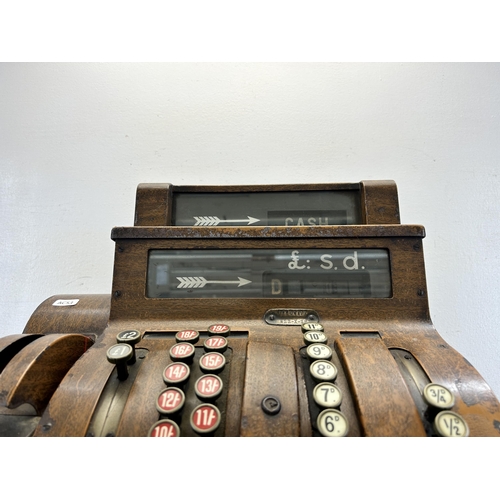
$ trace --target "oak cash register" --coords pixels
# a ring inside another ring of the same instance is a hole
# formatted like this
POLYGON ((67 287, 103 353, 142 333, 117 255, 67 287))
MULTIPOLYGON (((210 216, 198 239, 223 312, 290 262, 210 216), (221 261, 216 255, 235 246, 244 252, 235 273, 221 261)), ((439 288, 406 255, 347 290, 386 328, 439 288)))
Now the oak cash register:
POLYGON ((500 436, 500 404, 490 388, 474 368, 437 333, 431 321, 428 304, 422 243, 425 234, 423 226, 400 224, 397 188, 393 181, 364 181, 352 184, 257 186, 175 186, 168 184, 140 184, 137 189, 134 227, 115 227, 110 234, 116 245, 111 295, 67 295, 50 297, 35 310, 23 333, 0 338, 0 434, 4 436, 293 436, 316 437, 367 436, 500 436))

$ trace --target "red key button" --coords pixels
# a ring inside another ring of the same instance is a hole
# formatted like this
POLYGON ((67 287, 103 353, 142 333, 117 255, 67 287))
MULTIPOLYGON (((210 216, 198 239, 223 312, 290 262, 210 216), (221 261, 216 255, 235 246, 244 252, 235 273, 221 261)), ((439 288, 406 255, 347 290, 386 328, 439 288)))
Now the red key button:
POLYGON ((190 368, 185 364, 180 362, 176 362, 171 364, 166 367, 163 373, 163 379, 166 384, 177 385, 181 384, 186 381, 189 377, 190 373, 190 368))
POLYGON ((173 414, 177 412, 181 409, 184 404, 185 400, 185 396, 182 390, 175 387, 170 387, 161 392, 157 399, 156 404, 157 409, 161 414, 165 415, 169 415, 173 414))
POLYGON ((157 422, 152 426, 148 434, 149 437, 180 437, 180 430, 177 424, 171 420, 165 419, 157 422))
POLYGON ((179 342, 186 342, 194 344, 199 340, 199 332, 195 330, 182 330, 178 332, 177 332, 175 336, 176 341, 179 342))
POLYGON ((205 373, 209 372, 212 373, 218 373, 223 370, 226 362, 225 357, 221 354, 217 352, 211 352, 205 354, 200 358, 199 363, 201 370, 205 373))
POLYGON ((214 400, 222 393, 223 385, 222 380, 217 376, 212 374, 208 374, 201 377, 196 381, 194 389, 196 394, 201 400, 205 400, 209 399, 214 400))
POLYGON ((208 334, 209 336, 216 335, 220 335, 226 337, 229 335, 230 331, 230 327, 224 324, 214 324, 208 327, 208 334))
POLYGON ((227 339, 221 336, 213 336, 206 339, 204 343, 204 348, 206 352, 212 352, 216 351, 222 353, 226 351, 228 344, 227 339))
POLYGON ((173 346, 170 350, 170 356, 172 360, 176 360, 189 361, 193 359, 195 351, 195 347, 191 344, 185 342, 179 343, 173 346))
POLYGON ((221 415, 219 409, 213 405, 206 403, 195 408, 191 414, 190 421, 191 426, 195 432, 202 434, 210 433, 216 430, 220 424, 221 420, 221 415))

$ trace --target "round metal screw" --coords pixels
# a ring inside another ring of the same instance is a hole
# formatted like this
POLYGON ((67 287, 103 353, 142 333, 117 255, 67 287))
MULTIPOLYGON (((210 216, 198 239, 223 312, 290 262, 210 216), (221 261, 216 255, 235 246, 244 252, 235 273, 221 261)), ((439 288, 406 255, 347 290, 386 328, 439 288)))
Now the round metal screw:
POLYGON ((267 396, 262 400, 261 405, 262 409, 266 414, 271 415, 275 415, 279 413, 281 409, 281 404, 278 398, 277 398, 273 396, 267 396))

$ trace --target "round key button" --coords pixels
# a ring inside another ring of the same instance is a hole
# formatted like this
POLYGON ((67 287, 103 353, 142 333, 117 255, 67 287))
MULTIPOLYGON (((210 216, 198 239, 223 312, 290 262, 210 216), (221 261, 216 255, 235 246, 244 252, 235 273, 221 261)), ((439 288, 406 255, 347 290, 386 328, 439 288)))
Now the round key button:
POLYGON ((313 393, 313 397, 316 403, 320 406, 326 408, 336 408, 341 405, 342 399, 342 393, 338 387, 333 384, 329 382, 324 382, 319 384, 314 388, 313 393))
POLYGON ((171 387, 162 391, 158 397, 156 402, 156 406, 159 413, 163 415, 171 415, 176 413, 181 410, 184 404, 185 400, 185 396, 183 391, 175 387, 171 387))
POLYGON ((334 381, 337 376, 338 371, 335 365, 329 361, 323 360, 317 360, 312 362, 310 366, 310 372, 313 378, 317 381, 334 381))
POLYGON ((199 364, 201 370, 205 373, 218 373, 222 371, 224 367, 226 362, 225 357, 221 354, 217 352, 209 352, 200 357, 199 364))
POLYGON ((446 409, 450 409, 454 406, 455 402, 454 396, 447 388, 443 386, 438 384, 430 383, 424 387, 423 394, 424 398, 428 405, 437 408, 444 410, 446 409))
POLYGON ((219 427, 221 420, 221 415, 219 410, 216 406, 206 403, 196 407, 191 414, 190 419, 190 424, 194 431, 201 434, 205 434, 213 432, 219 427))
POLYGON ((167 419, 163 419, 155 423, 151 428, 148 433, 148 437, 180 437, 180 431, 179 427, 176 423, 171 420, 167 419))
POLYGON ((192 361, 195 353, 195 348, 191 343, 182 342, 184 343, 179 343, 173 346, 170 350, 170 356, 173 361, 178 360, 187 362, 192 361))
POLYGON ((117 334, 116 339, 118 343, 122 343, 130 345, 133 349, 133 354, 131 358, 128 362, 129 365, 135 364, 136 360, 135 349, 135 345, 141 341, 141 335, 139 331, 135 330, 126 330, 117 334))
POLYGON ((348 421, 340 411, 332 409, 326 409, 319 414, 317 420, 317 426, 320 433, 326 437, 342 437, 347 436, 349 429, 348 421))
POLYGON ((227 339, 221 336, 212 336, 207 338, 204 344, 204 350, 207 352, 218 352, 222 353, 226 351, 228 344, 227 339))
POLYGON ((321 343, 326 344, 327 342, 327 338, 326 336, 323 332, 309 331, 303 334, 303 336, 305 344, 308 345, 315 343, 321 343))
POLYGON ((229 336, 231 330, 230 327, 224 324, 214 324, 210 326, 209 326, 207 330, 209 336, 215 335, 219 335, 225 337, 229 336))
POLYGON ((141 335, 139 331, 135 330, 126 330, 117 334, 116 338, 118 343, 129 343, 132 345, 140 341, 141 339, 141 335))
POLYGON ((434 428, 438 435, 445 437, 467 437, 469 434, 469 429, 465 420, 458 414, 449 410, 445 410, 437 414, 434 421, 434 428))
POLYGON ((324 327, 320 323, 314 322, 309 322, 301 325, 302 330, 303 334, 309 331, 324 331, 324 327))
POLYGON ((134 350, 132 346, 128 344, 123 344, 119 343, 121 344, 116 344, 108 349, 107 354, 107 360, 111 363, 116 365, 118 379, 122 381, 126 380, 128 378, 129 372, 128 374, 127 362, 133 358, 134 350))
POLYGON ((166 384, 171 385, 180 385, 184 383, 188 379, 190 375, 190 368, 185 364, 181 362, 174 362, 166 367, 163 373, 163 379, 166 384))
POLYGON ((219 397, 222 392, 223 388, 223 383, 221 379, 216 375, 210 374, 206 374, 199 378, 195 383, 194 389, 197 396, 202 400, 214 400, 219 397))
POLYGON ((126 362, 131 358, 133 353, 133 349, 130 345, 126 344, 116 344, 109 348, 107 352, 107 358, 110 363, 117 364, 121 362, 126 362))
POLYGON ((310 359, 315 360, 330 360, 333 354, 331 349, 329 346, 322 344, 316 343, 308 346, 306 350, 307 355, 310 359))
POLYGON ((198 342, 200 335, 198 331, 194 330, 181 330, 176 333, 175 338, 177 342, 185 342, 193 344, 195 344, 198 342))

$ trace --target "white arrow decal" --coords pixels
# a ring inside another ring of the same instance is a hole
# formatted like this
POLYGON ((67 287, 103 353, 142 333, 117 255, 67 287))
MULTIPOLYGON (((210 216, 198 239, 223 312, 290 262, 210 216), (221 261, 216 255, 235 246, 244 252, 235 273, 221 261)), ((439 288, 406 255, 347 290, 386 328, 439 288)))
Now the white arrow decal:
POLYGON ((238 281, 227 281, 207 280, 203 277, 176 277, 180 282, 176 288, 202 288, 208 284, 238 284, 238 288, 252 282, 238 276, 238 281))
POLYGON ((206 279, 202 277, 177 277, 177 278, 180 282, 180 284, 176 287, 179 288, 200 288, 204 287, 207 283, 206 279))
POLYGON ((245 223, 248 225, 261 221, 258 219, 247 215, 247 219, 237 220, 222 220, 216 216, 194 216, 195 222, 196 220, 195 226, 216 226, 223 222, 225 225, 229 223, 245 223))

